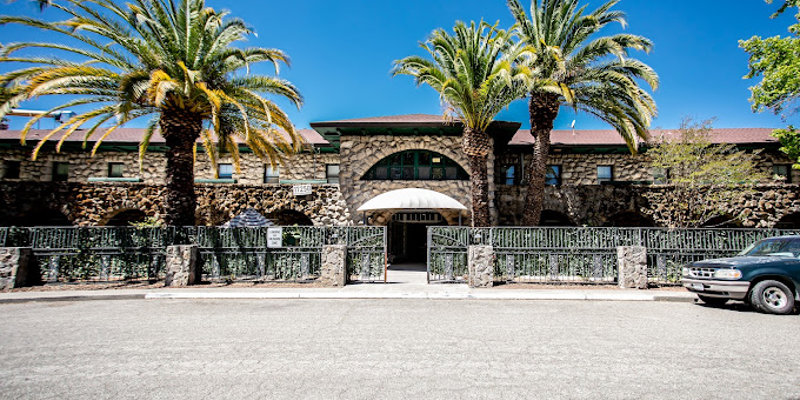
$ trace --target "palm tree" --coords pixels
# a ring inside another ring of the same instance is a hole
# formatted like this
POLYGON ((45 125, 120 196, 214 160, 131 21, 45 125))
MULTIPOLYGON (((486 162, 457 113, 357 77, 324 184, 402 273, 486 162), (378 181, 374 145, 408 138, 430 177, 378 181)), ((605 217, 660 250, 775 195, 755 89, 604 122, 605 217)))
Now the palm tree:
POLYGON ((534 138, 533 159, 527 170, 528 184, 525 213, 523 220, 525 225, 538 225, 543 206, 543 198, 550 145, 550 134, 561 106, 566 104, 595 116, 613 126, 625 140, 632 152, 637 152, 637 138, 646 139, 649 126, 657 111, 655 103, 650 94, 640 86, 639 80, 646 82, 654 91, 660 81, 653 69, 639 60, 628 57, 630 49, 650 51, 653 44, 644 37, 627 34, 621 34, 592 38, 594 34, 613 22, 626 26, 625 13, 611 10, 619 0, 610 0, 591 13, 586 13, 586 6, 579 7, 579 0, 533 0, 529 16, 517 0, 507 0, 508 6, 517 22, 516 29, 521 40, 536 50, 536 64, 532 67, 531 86, 528 93, 531 131, 534 138))
POLYGON ((443 29, 438 29, 421 45, 429 54, 432 60, 417 56, 411 56, 395 62, 394 76, 402 74, 413 76, 418 85, 427 84, 440 93, 441 100, 445 107, 445 119, 456 120, 463 125, 462 148, 468 159, 471 172, 471 187, 473 226, 486 226, 490 225, 487 164, 488 157, 492 149, 490 136, 487 132, 496 115, 511 102, 525 92, 529 72, 524 61, 531 56, 529 49, 518 46, 507 31, 501 30, 482 21, 479 25, 473 22, 469 25, 459 21, 453 29, 452 35, 443 29))
MULTIPOLYGON (((301 140, 285 112, 263 94, 279 95, 300 107, 303 98, 291 83, 274 77, 250 74, 250 66, 262 62, 272 62, 277 70, 279 63, 288 63, 287 54, 275 49, 233 47, 234 43, 245 39, 252 31, 242 20, 228 17, 228 11, 218 12, 206 6, 204 0, 133 0, 122 7, 111 0, 51 0, 48 7, 68 14, 68 20, 53 22, 27 17, 0 16, 0 25, 18 24, 58 33, 81 45, 77 46, 63 43, 29 42, 7 44, 0 49, 0 62, 23 62, 29 65, 0 76, 0 84, 14 94, 0 104, 0 117, 26 100, 53 95, 64 97, 64 101, 49 112, 82 106, 87 110, 76 115, 48 134, 34 150, 34 160, 43 144, 57 134, 63 132, 57 151, 67 137, 86 124, 85 140, 89 139, 99 128, 110 124, 93 147, 92 154, 115 129, 135 119, 148 118, 147 128, 140 142, 140 160, 148 146, 157 127, 166 141, 166 223, 170 225, 193 225, 196 205, 194 186, 194 154, 199 138, 214 165, 219 151, 230 151, 238 169, 238 149, 240 143, 249 146, 255 154, 274 164, 283 154, 299 149, 301 140), (72 57, 62 58, 48 55, 34 56, 16 56, 17 51, 31 48, 66 52, 72 57)), ((21 139, 24 145, 26 135, 38 118, 32 118, 23 130, 21 139)))

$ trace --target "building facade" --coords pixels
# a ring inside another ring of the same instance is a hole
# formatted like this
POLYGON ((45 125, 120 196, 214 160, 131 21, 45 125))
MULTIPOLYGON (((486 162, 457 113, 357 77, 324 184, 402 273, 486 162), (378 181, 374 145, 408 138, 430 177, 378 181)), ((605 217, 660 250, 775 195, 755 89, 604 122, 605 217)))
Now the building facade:
MULTIPOLYGON (((221 156, 216 172, 203 152, 197 152, 196 169, 198 201, 197 224, 219 226, 250 207, 282 225, 337 225, 368 224, 389 226, 391 249, 401 257, 411 257, 424 243, 425 226, 469 224, 469 214, 445 210, 389 210, 362 214, 357 208, 376 196, 399 188, 424 188, 446 195, 470 208, 469 165, 461 150, 461 127, 436 115, 408 115, 312 123, 312 129, 300 131, 306 143, 304 150, 273 167, 242 147, 241 170, 237 172, 230 157, 221 156)), ((26 146, 20 146, 18 131, 0 131, 0 224, 21 226, 42 225, 119 226, 162 216, 165 160, 163 138, 154 137, 140 169, 137 146, 142 130, 121 128, 107 138, 95 157, 90 157, 79 132, 56 153, 54 141, 45 145, 36 162, 29 159, 33 148, 48 131, 31 131, 26 146)), ((646 154, 632 155, 614 131, 554 131, 543 219, 545 226, 668 226, 669 219, 669 187, 659 183, 659 175, 649 167, 646 154)), ((749 212, 740 226, 800 228, 800 200, 797 196, 800 171, 791 169, 791 160, 781 153, 769 129, 718 129, 711 134, 714 141, 758 151, 759 168, 778 179, 765 183, 747 198, 719 205, 736 215, 745 208, 749 212)), ((526 178, 522 172, 530 161, 532 137, 516 123, 498 122, 491 127, 495 150, 488 163, 492 221, 503 226, 519 226, 524 208, 526 178)), ((654 135, 671 135, 677 132, 653 131, 654 135)))

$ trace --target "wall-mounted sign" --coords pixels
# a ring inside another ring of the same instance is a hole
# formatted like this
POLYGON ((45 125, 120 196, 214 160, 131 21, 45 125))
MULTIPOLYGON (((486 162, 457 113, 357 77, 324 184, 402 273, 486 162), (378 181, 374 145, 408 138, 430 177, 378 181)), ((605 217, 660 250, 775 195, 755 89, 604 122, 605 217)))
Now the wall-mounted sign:
POLYGON ((283 234, 282 227, 270 227, 267 231, 268 248, 281 248, 283 240, 283 234))
POLYGON ((311 195, 312 193, 312 186, 309 184, 299 184, 293 186, 293 192, 294 196, 302 196, 311 195))

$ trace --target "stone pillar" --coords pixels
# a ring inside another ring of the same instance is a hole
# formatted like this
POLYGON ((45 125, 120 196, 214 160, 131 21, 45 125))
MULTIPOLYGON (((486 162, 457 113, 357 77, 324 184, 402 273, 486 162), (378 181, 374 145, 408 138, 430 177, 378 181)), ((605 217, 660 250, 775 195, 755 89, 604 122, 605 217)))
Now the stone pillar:
POLYGON ((166 269, 165 286, 172 287, 184 287, 200 283, 202 276, 202 272, 199 260, 199 250, 197 246, 193 245, 179 245, 175 246, 168 246, 166 250, 166 269))
POLYGON ((337 287, 345 287, 347 280, 347 247, 343 245, 324 245, 322 251, 320 277, 320 281, 324 286, 337 287))
POLYGON ((618 258, 618 280, 620 288, 630 288, 647 289, 648 285, 647 270, 647 252, 645 247, 633 246, 623 246, 617 248, 618 258))
POLYGON ((6 290, 34 285, 40 283, 41 278, 37 270, 35 261, 31 248, 0 248, 0 290, 6 290))
POLYGON ((469 246, 468 251, 468 271, 469 275, 468 279, 469 287, 474 288, 488 288, 493 287, 494 277, 494 260, 495 254, 492 246, 469 246))

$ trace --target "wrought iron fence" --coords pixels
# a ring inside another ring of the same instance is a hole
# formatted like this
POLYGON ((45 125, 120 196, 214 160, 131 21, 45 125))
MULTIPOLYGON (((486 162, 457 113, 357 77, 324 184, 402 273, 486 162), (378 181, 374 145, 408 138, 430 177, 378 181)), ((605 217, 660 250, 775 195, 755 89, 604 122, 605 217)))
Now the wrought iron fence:
POLYGON ((348 266, 360 279, 377 280, 384 272, 386 245, 386 235, 384 227, 282 227, 281 247, 273 248, 268 247, 268 228, 172 227, 146 228, 122 227, 100 227, 96 228, 68 227, 38 228, 0 228, 0 246, 31 247, 40 267, 44 282, 78 281, 160 280, 164 277, 165 247, 175 244, 194 244, 198 246, 204 279, 215 281, 310 281, 319 277, 323 247, 327 244, 348 245, 348 266))
POLYGON ((428 229, 428 281, 446 282, 467 280, 467 248, 471 245, 492 245, 495 252, 495 278, 507 282, 549 283, 554 282, 601 283, 611 283, 617 280, 617 246, 642 246, 648 249, 648 275, 654 284, 677 284, 680 278, 682 266, 689 262, 701 259, 734 255, 755 241, 772 236, 800 233, 796 231, 741 229, 692 229, 674 230, 650 228, 480 228, 432 227, 428 229))

